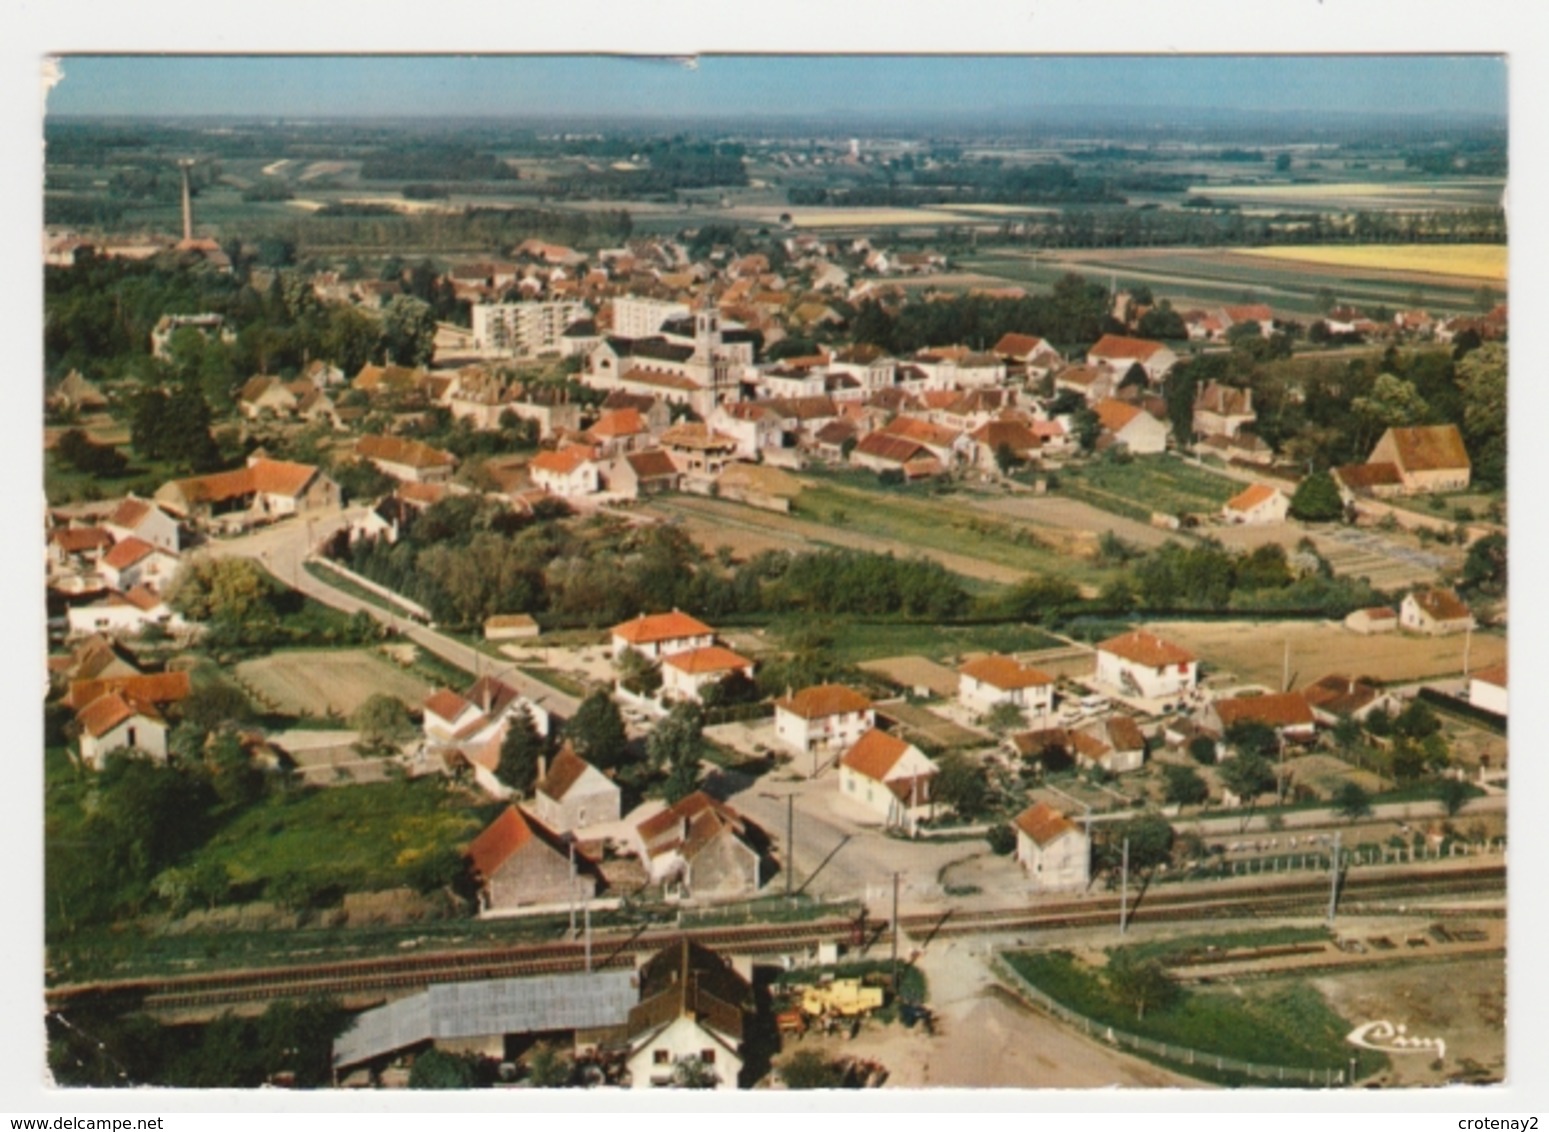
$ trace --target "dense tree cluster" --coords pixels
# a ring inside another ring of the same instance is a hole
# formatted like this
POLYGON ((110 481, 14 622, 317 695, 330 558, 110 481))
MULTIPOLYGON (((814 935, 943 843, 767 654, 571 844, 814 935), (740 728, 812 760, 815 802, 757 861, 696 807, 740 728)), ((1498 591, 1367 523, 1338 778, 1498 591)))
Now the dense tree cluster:
POLYGON ((962 343, 989 350, 1008 331, 1036 335, 1061 344, 1092 343, 1106 331, 1119 329, 1110 319, 1108 288, 1073 274, 1058 280, 1048 293, 1010 299, 971 295, 906 304, 895 311, 872 301, 862 303, 850 321, 849 334, 856 342, 873 343, 900 357, 931 345, 962 343))

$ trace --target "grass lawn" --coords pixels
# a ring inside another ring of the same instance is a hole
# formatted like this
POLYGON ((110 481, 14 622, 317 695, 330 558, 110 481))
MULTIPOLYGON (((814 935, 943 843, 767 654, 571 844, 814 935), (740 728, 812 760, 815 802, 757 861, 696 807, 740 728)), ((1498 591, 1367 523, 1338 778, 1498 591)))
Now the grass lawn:
POLYGON ((968 652, 989 652, 1018 653, 1058 647, 1066 643, 1033 626, 1022 623, 965 625, 907 622, 840 622, 832 625, 834 640, 828 651, 841 663, 853 664, 885 657, 917 655, 941 662, 968 652))
MULTIPOLYGON (((1164 1009, 1152 1009, 1139 1019, 1132 1008, 1114 1000, 1097 971, 1064 951, 1007 953, 1007 962, 1030 983, 1068 1008, 1099 1023, 1139 1036, 1210 1054, 1268 1066, 1344 1070, 1354 1049, 1343 1041, 1351 1026, 1310 986, 1302 980, 1267 980, 1242 987, 1214 990, 1181 989, 1176 1002, 1164 1009)), ((1386 1058, 1372 1050, 1358 1052, 1358 1076, 1365 1077, 1386 1065, 1386 1058)), ((1214 1080, 1218 1076, 1200 1065, 1174 1064, 1179 1070, 1214 1080)))
POLYGON ((1242 491, 1245 485, 1166 455, 1138 456, 1126 463, 1103 460, 1093 461, 1079 468, 1067 468, 1060 476, 1059 492, 1113 512, 1147 522, 1154 511, 1172 514, 1216 512, 1228 500, 1242 491))
POLYGON ((1151 941, 1127 946, 1125 950, 1138 959, 1157 959, 1165 964, 1208 949, 1227 950, 1268 947, 1326 941, 1331 934, 1327 929, 1319 927, 1307 928, 1286 927, 1230 932, 1151 941))
POLYGON ((846 481, 809 479, 797 504, 796 517, 854 532, 977 559, 1016 570, 1059 577, 1099 586, 1113 573, 1081 559, 1065 555, 1043 542, 1030 524, 995 518, 965 507, 947 495, 928 495, 891 491, 848 477, 846 481))
POLYGON ((274 795, 241 813, 198 852, 196 861, 212 860, 225 866, 236 885, 262 884, 265 889, 301 880, 317 891, 332 888, 359 892, 383 890, 405 884, 404 870, 423 857, 443 848, 461 849, 483 826, 494 807, 472 805, 465 795, 446 788, 440 778, 327 788, 313 788, 274 795))

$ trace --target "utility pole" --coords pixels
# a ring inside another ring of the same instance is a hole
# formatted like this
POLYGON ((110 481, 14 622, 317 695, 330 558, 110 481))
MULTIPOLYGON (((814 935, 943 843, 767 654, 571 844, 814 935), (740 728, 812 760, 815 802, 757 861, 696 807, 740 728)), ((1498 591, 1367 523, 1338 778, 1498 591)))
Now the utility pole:
POLYGON ((1127 896, 1129 861, 1129 840, 1126 836, 1123 842, 1122 849, 1120 926, 1121 937, 1127 932, 1127 921, 1128 917, 1127 896))
POLYGON ((576 933, 576 912, 577 878, 575 862, 575 844, 573 838, 568 844, 570 881, 569 936, 572 941, 576 933))
POLYGON ((1338 889, 1340 846, 1341 832, 1336 830, 1334 838, 1331 860, 1329 904, 1327 918, 1328 925, 1332 926, 1335 918, 1338 889))
MULTIPOLYGON (((1471 644, 1472 624, 1465 630, 1465 644, 1463 660, 1463 674, 1465 681, 1468 679, 1470 670, 1471 644)), ((1467 694, 1465 687, 1465 695, 1467 694)))
POLYGON ((900 875, 896 870, 893 874, 892 925, 891 960, 892 982, 894 994, 898 993, 899 984, 898 979, 899 925, 898 908, 900 875))
POLYGON ((786 794, 787 810, 786 865, 785 894, 788 899, 791 897, 793 889, 794 865, 794 792, 786 794))
POLYGON ((1288 692, 1290 689, 1290 680, 1289 657, 1290 648, 1289 643, 1289 637, 1284 641, 1283 664, 1282 681, 1281 692, 1288 692))
POLYGON ((589 898, 583 902, 584 916, 584 952, 585 972, 590 973, 592 969, 592 936, 589 898))

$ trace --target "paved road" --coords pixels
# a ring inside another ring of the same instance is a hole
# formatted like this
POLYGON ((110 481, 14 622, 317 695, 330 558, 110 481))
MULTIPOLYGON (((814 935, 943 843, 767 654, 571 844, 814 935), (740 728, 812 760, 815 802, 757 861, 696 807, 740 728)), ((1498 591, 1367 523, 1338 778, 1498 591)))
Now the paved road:
POLYGON ((562 719, 572 718, 580 701, 573 696, 510 667, 502 668, 502 662, 449 636, 328 585, 302 568, 305 558, 320 544, 364 511, 363 507, 345 510, 329 509, 307 517, 287 520, 240 538, 213 540, 205 548, 214 555, 247 557, 259 561, 275 578, 324 604, 347 613, 364 611, 442 660, 475 675, 497 673, 500 679, 562 719))

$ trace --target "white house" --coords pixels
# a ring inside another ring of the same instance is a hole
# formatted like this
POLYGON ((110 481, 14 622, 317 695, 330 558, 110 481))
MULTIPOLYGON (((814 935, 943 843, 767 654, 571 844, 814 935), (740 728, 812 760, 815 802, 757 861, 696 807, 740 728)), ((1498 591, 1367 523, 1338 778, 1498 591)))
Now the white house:
POLYGON ((1090 882, 1091 847, 1087 833, 1045 803, 1040 802, 1022 811, 1014 820, 1017 836, 1016 860, 1028 871, 1035 892, 1075 892, 1084 890, 1090 882))
POLYGON ((1203 722, 1207 729, 1223 736, 1234 725, 1251 722, 1271 727, 1284 742, 1309 743, 1316 735, 1316 718, 1312 705, 1303 692, 1292 692, 1236 697, 1214 701, 1203 713, 1203 722))
POLYGON ((713 1075, 716 1089, 737 1089, 743 1062, 743 1036, 752 1001, 752 987, 721 957, 684 937, 650 958, 639 972, 640 1001, 629 1013, 627 1025, 627 1065, 631 1087, 641 1089, 671 1086, 680 1061, 696 1062, 698 1071, 713 1075))
POLYGON ((1137 630, 1103 641, 1097 647, 1096 678, 1098 682, 1123 694, 1151 699, 1167 699, 1191 692, 1198 685, 1198 660, 1192 653, 1151 633, 1137 630))
POLYGON ((1104 432, 1110 435, 1114 443, 1121 443, 1133 454, 1153 454, 1165 452, 1169 426, 1135 404, 1111 398, 1105 398, 1093 404, 1093 411, 1097 416, 1104 432))
POLYGON ((125 592, 143 584, 160 590, 171 580, 180 565, 178 556, 137 537, 129 537, 117 543, 100 561, 98 570, 111 588, 125 592))
POLYGON ((814 776, 826 765, 830 757, 853 746, 863 734, 875 726, 875 713, 869 698, 850 688, 836 683, 805 688, 775 702, 776 739, 782 746, 798 754, 812 756, 805 767, 798 763, 797 769, 814 776))
POLYGON ((600 469, 592 449, 584 446, 572 445, 550 452, 542 452, 533 458, 528 467, 533 483, 558 497, 574 497, 595 494, 600 490, 600 469))
POLYGON ((1105 334, 1088 350, 1087 365, 1107 367, 1121 374, 1138 362, 1146 372, 1152 385, 1160 381, 1178 360, 1177 355, 1163 343, 1150 340, 1110 334, 1105 334))
POLYGON ((888 828, 902 829, 912 835, 920 819, 934 810, 933 781, 938 769, 935 763, 910 743, 872 727, 845 754, 840 762, 839 790, 842 794, 882 816, 888 828))
POLYGON ((167 760, 166 721, 155 708, 118 692, 109 692, 96 698, 78 713, 80 754, 83 762, 93 770, 100 770, 107 755, 118 748, 129 748, 162 763, 167 760))
POLYGON ((714 642, 714 632, 712 628, 692 616, 674 610, 668 613, 647 615, 642 613, 638 617, 615 626, 610 631, 613 656, 615 660, 631 649, 654 661, 676 654, 710 647, 714 642))
POLYGON ((1367 635, 1375 633, 1396 631, 1398 627, 1398 614, 1389 607, 1372 607, 1365 609, 1357 610, 1349 614, 1344 620, 1345 627, 1358 634, 1367 635))
POLYGON ((1428 635, 1447 635, 1467 631, 1476 627, 1475 619, 1466 604, 1462 602, 1453 590, 1441 588, 1417 589, 1405 596, 1400 606, 1399 617, 1400 626, 1407 630, 1428 635))
POLYGON ((755 662, 723 647, 712 645, 666 656, 662 665, 662 693, 681 699, 699 701, 705 686, 718 683, 736 671, 751 681, 755 662))
POLYGON ((1026 714, 1047 713, 1052 707, 1054 684, 1053 677, 1035 668, 1025 667, 1011 657, 993 654, 970 661, 959 667, 959 699, 966 707, 979 712, 987 712, 999 704, 1010 703, 1026 714))
POLYGON ((91 604, 69 608, 66 614, 70 637, 100 632, 115 636, 132 636, 140 634, 149 625, 158 625, 168 629, 185 628, 182 618, 174 612, 159 595, 142 586, 125 592, 110 592, 103 598, 91 604))
POLYGON ((1475 672, 1470 679, 1468 698, 1472 706, 1503 716, 1507 716, 1507 663, 1503 662, 1475 672))
POLYGON ((134 536, 168 553, 177 554, 180 548, 180 530, 176 521, 151 501, 139 499, 131 495, 122 501, 103 525, 117 542, 134 536))
POLYGON ((1286 519, 1290 504, 1289 498, 1283 490, 1266 484, 1253 484, 1224 504, 1222 512, 1223 521, 1231 524, 1254 525, 1282 522, 1286 519))

